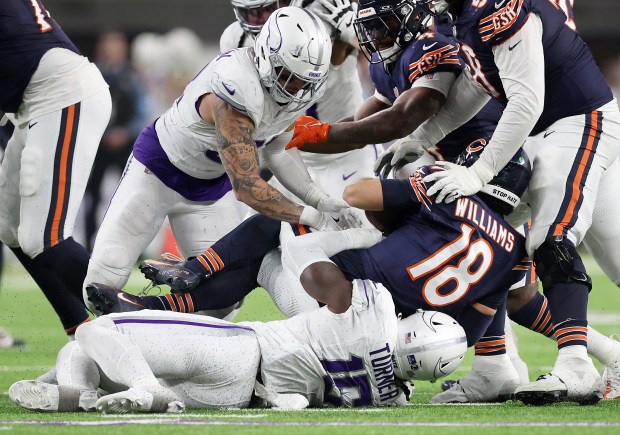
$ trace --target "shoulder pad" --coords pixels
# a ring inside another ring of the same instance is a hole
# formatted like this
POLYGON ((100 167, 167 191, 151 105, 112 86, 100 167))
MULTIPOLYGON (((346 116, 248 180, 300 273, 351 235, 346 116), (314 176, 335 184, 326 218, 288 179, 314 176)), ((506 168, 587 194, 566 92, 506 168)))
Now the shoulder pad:
POLYGON ((528 13, 528 8, 525 0, 489 0, 485 6, 481 9, 478 27, 478 31, 482 41, 490 45, 496 45, 501 43, 512 36, 520 29, 527 19, 528 13))
POLYGON ((463 64, 459 56, 459 47, 454 40, 449 39, 441 35, 436 35, 432 33, 427 33, 422 35, 407 48, 403 56, 405 56, 403 66, 407 69, 406 72, 409 82, 412 83, 421 76, 438 72, 451 71, 458 72, 463 69, 463 64))
POLYGON ((236 21, 232 23, 225 29, 220 38, 220 52, 224 52, 229 50, 243 47, 246 39, 244 32, 240 24, 236 21))

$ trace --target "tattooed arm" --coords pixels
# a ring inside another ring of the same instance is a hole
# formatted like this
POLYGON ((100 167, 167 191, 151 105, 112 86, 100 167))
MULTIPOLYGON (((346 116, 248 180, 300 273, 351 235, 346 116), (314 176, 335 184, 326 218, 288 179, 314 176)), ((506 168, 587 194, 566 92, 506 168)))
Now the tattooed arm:
MULTIPOLYGON (((235 109, 225 101, 211 94, 203 100, 212 107, 212 118, 216 128, 218 152, 224 167, 230 179, 236 198, 260 213, 272 218, 298 224, 304 207, 289 200, 281 193, 270 185, 260 177, 257 150, 253 137, 254 127, 252 120, 248 117, 235 109)), ((211 116, 202 116, 208 121, 211 116)), ((201 102, 201 115, 203 115, 203 106, 201 102)))

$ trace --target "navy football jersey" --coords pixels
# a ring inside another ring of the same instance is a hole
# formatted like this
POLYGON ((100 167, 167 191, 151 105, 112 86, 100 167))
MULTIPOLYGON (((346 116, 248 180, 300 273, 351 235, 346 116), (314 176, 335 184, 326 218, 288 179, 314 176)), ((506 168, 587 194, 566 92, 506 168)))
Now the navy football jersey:
MULTIPOLYGON (((438 72, 453 72, 460 75, 464 64, 458 45, 446 26, 437 27, 438 32, 429 32, 422 35, 405 49, 399 58, 386 69, 382 63, 370 65, 370 75, 374 85, 379 93, 393 103, 399 95, 409 89, 414 82, 421 77, 438 72)), ((445 160, 452 161, 471 143, 478 139, 491 136, 501 116, 502 110, 501 104, 493 101, 486 106, 471 120, 448 135, 433 148, 428 151, 438 160, 445 160)))
POLYGON ((370 76, 377 91, 383 96, 393 103, 399 95, 409 89, 418 78, 439 72, 453 72, 459 75, 465 65, 459 55, 458 44, 452 39, 438 33, 429 32, 419 36, 417 40, 408 45, 395 62, 388 64, 386 69, 383 63, 370 64, 370 76))
POLYGON ((402 211, 406 216, 403 224, 378 244, 368 249, 345 251, 331 258, 351 278, 366 278, 383 284, 391 292, 397 310, 405 316, 412 314, 418 309, 440 310, 456 318, 461 309, 478 301, 492 308, 497 308, 505 296, 507 290, 523 276, 531 262, 526 258, 525 239, 498 214, 494 212, 476 196, 463 197, 449 204, 437 204, 426 193, 428 185, 421 179, 430 172, 444 169, 434 166, 423 166, 407 180, 382 180, 386 211, 402 211), (388 201, 389 190, 397 191, 400 202, 388 201))
MULTIPOLYGON (((554 0, 519 0, 473 1, 465 0, 463 12, 455 21, 456 35, 468 65, 474 77, 493 97, 501 101, 507 101, 499 74, 493 58, 492 47, 508 40, 526 23, 530 13, 535 13, 540 17, 543 27, 543 45, 545 60, 545 102, 543 112, 531 134, 536 134, 544 130, 555 121, 565 117, 587 113, 613 100, 612 94, 589 49, 577 33, 566 24, 566 16, 554 0)), ((507 43, 519 44, 518 39, 507 43)))
POLYGON ((25 89, 38 66, 41 58, 49 49, 58 47, 67 49, 79 53, 77 49, 58 25, 50 16, 39 0, 1 0, 0 5, 0 110, 11 113, 17 112, 25 89))

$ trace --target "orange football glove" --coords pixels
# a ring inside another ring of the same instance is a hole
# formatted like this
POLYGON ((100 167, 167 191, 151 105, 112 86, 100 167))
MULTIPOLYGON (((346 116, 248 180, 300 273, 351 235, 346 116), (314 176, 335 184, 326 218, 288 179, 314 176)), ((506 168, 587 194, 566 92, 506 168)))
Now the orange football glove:
POLYGON ((294 147, 302 149, 306 143, 326 143, 330 125, 329 123, 322 123, 316 119, 310 116, 302 115, 296 121, 293 138, 287 145, 286 150, 294 147))

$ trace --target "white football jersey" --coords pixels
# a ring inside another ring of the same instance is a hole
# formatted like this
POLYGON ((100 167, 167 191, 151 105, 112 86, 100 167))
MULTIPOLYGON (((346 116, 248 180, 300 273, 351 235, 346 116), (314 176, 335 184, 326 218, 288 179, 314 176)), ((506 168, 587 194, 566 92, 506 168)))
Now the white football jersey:
POLYGON ((252 47, 254 46, 254 42, 253 38, 245 33, 238 21, 232 23, 225 29, 220 38, 220 52, 225 52, 237 48, 252 47))
POLYGON ((228 51, 221 54, 201 70, 186 87, 183 94, 173 103, 172 107, 157 120, 155 127, 159 140, 171 163, 184 172, 196 178, 205 179, 217 178, 225 173, 224 169, 217 157, 216 133, 215 126, 208 123, 200 117, 197 107, 202 96, 206 94, 213 93, 252 119, 255 126, 253 137, 259 146, 285 131, 312 103, 294 112, 283 111, 262 86, 259 75, 254 63, 252 47, 228 51))
MULTIPOLYGON (((331 65, 325 85, 325 93, 308 112, 323 122, 334 123, 346 117, 354 115, 363 102, 362 87, 357 69, 357 50, 355 50, 338 66, 331 65)), ((255 41, 249 36, 245 35, 239 23, 235 21, 226 28, 220 38, 220 51, 225 52, 229 50, 244 47, 253 47, 255 41)), ((327 23, 323 22, 328 30, 333 28, 327 23)))
POLYGON ((238 325, 249 326, 256 331, 261 351, 261 378, 266 388, 276 393, 296 393, 304 395, 309 401, 311 406, 338 405, 353 407, 404 404, 404 396, 394 383, 392 360, 391 356, 397 340, 397 319, 391 295, 385 288, 366 281, 355 281, 351 307, 343 314, 334 314, 325 307, 301 314, 286 320, 263 323, 255 322, 243 322, 238 325))

